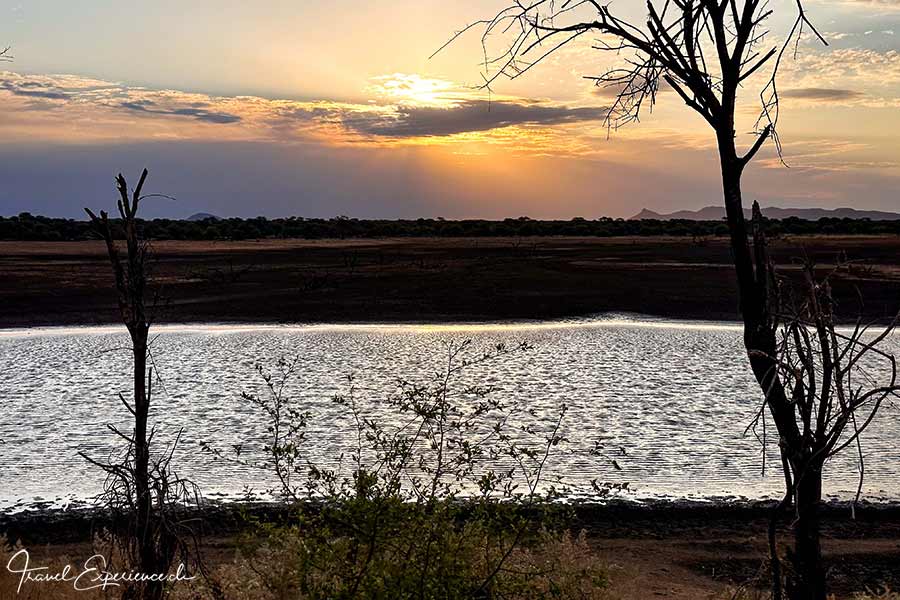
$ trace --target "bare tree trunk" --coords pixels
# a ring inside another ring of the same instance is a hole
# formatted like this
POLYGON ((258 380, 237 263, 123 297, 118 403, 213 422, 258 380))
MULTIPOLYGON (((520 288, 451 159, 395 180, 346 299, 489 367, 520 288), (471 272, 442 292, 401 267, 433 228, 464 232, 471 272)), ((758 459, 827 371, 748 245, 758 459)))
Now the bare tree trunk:
MULTIPOLYGON (((766 402, 778 430, 781 450, 802 447, 794 413, 795 409, 788 396, 778 375, 776 323, 771 312, 774 308, 770 299, 774 278, 765 247, 765 239, 761 231, 755 231, 752 250, 743 211, 741 180, 743 166, 736 155, 732 136, 719 136, 719 146, 724 198, 739 291, 740 307, 744 325, 744 342, 753 373, 765 396, 766 402)), ((795 473, 803 473, 803 480, 797 483, 797 522, 795 526, 795 542, 793 582, 789 585, 790 599, 795 600, 825 600, 825 583, 821 557, 818 511, 821 498, 821 468, 798 469, 799 458, 787 455, 787 461, 795 473)), ((785 472, 788 499, 792 496, 790 472, 785 472)))
MULTIPOLYGON (((149 457, 148 423, 150 402, 147 390, 147 345, 148 329, 145 323, 131 332, 134 357, 134 394, 135 426, 134 430, 135 476, 135 487, 137 506, 135 534, 137 538, 140 567, 142 573, 159 573, 155 539, 153 511, 153 499, 149 481, 149 457)), ((163 594, 162 584, 155 582, 147 582, 142 596, 136 587, 128 588, 138 597, 153 599, 161 598, 163 594)))
MULTIPOLYGON (((741 183, 742 167, 734 156, 733 140, 728 140, 730 149, 720 150, 725 206, 731 241, 731 247, 739 287, 740 310, 744 324, 744 342, 755 378, 761 387, 781 438, 789 442, 799 440, 799 433, 794 422, 793 408, 777 375, 776 363, 777 345, 775 324, 769 312, 769 288, 772 277, 765 254, 764 241, 759 239, 754 245, 757 260, 754 266, 743 210, 741 183)), ((790 443, 789 447, 797 447, 790 443)))
MULTIPOLYGON (((153 500, 149 482, 149 445, 148 434, 149 398, 147 392, 147 327, 140 327, 133 329, 129 328, 131 336, 134 359, 133 377, 134 381, 134 479, 136 508, 134 532, 137 544, 138 569, 142 573, 157 573, 158 569, 153 528, 153 500)), ((123 592, 123 599, 128 600, 143 598, 150 600, 162 597, 162 586, 154 582, 147 582, 142 586, 130 586, 123 592)))
POLYGON ((797 518, 794 527, 794 549, 792 559, 795 574, 788 582, 788 595, 791 600, 826 600, 825 573, 822 558, 820 538, 820 519, 819 515, 822 492, 822 475, 821 466, 817 464, 810 464, 803 469, 797 481, 797 518))
MULTIPOLYGON (((149 469, 150 453, 148 434, 148 425, 150 402, 147 362, 149 325, 147 321, 145 301, 146 275, 145 256, 136 228, 135 220, 137 197, 131 207, 131 213, 124 223, 128 250, 128 282, 131 292, 129 332, 131 336, 134 358, 134 417, 135 487, 137 506, 135 534, 137 538, 140 568, 142 573, 159 573, 162 566, 157 545, 156 521, 153 514, 153 494, 151 489, 149 469)), ((164 588, 158 581, 145 582, 142 597, 151 600, 162 598, 164 588)), ((145 169, 138 187, 141 188, 146 175, 145 169)), ((128 188, 120 181, 120 192, 128 188)), ((127 203, 127 193, 123 198, 127 203)))

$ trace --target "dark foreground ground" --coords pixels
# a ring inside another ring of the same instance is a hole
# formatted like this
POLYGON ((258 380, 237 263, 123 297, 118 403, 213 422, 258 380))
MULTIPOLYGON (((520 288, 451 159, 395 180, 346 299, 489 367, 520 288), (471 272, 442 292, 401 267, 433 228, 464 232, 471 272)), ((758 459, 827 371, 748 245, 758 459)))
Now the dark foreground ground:
MULTIPOLYGON (((669 598, 682 600, 727 599, 742 585, 752 590, 765 585, 766 537, 768 505, 705 505, 672 503, 652 506, 622 505, 581 507, 571 525, 586 532, 591 546, 609 568, 611 599, 669 598)), ((832 593, 839 599, 852 598, 855 593, 887 586, 894 590, 900 589, 900 508, 893 506, 863 506, 853 521, 847 507, 829 507, 824 514, 823 542, 832 593)), ((102 521, 82 514, 44 513, 27 517, 0 516, 0 540, 4 534, 10 542, 19 541, 30 551, 34 563, 64 556, 76 566, 93 553, 88 533, 102 521)), ((248 516, 277 522, 286 512, 276 507, 255 508, 221 507, 205 513, 203 551, 212 565, 234 560, 239 551, 241 534, 252 531, 246 520, 248 516)), ((5 584, 1 578, 11 576, 0 568, 0 590, 5 584)), ((783 523, 780 535, 787 541, 783 523)))
MULTIPOLYGON (((154 242, 156 280, 167 303, 156 319, 166 322, 196 322, 427 321, 561 318, 618 311, 684 318, 736 319, 737 304, 730 252, 725 237, 694 239, 681 237, 599 238, 546 237, 534 238, 379 239, 375 240, 272 240, 233 242, 154 242)), ((114 322, 118 319, 105 250, 100 242, 0 242, 0 327, 114 322)), ((855 288, 863 295, 865 317, 886 318, 900 308, 900 236, 793 236, 771 241, 772 254, 783 272, 797 275, 800 258, 807 255, 824 267, 844 256, 858 262, 838 279, 836 290, 844 317, 854 319, 860 306, 855 288)))

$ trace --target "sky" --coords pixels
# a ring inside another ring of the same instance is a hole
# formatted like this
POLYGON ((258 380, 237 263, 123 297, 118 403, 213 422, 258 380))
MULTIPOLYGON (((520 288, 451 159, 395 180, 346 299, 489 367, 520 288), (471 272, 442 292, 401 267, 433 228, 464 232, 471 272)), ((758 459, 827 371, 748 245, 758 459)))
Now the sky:
MULTIPOLYGON (((224 216, 280 216, 384 218, 629 217, 645 207, 662 212, 721 204, 717 158, 712 130, 669 90, 660 92, 657 105, 637 123, 611 132, 603 123, 611 93, 588 80, 622 59, 593 49, 594 39, 580 38, 516 80, 496 80, 490 92, 481 88, 483 51, 478 33, 470 32, 430 57, 455 31, 506 6, 502 0, 402 1, 211 0, 132 2, 89 0, 0 1, 0 45, 10 45, 11 60, 0 65, 0 215, 30 213, 82 219, 82 207, 114 208, 116 172, 134 179, 145 166, 151 171, 145 191, 174 197, 147 202, 145 216, 185 217, 199 211, 224 216)), ((745 174, 744 197, 767 206, 900 210, 900 0, 805 0, 806 11, 830 44, 826 47, 807 34, 778 73, 783 107, 779 124, 784 164, 768 145, 745 174)), ((740 99, 738 144, 748 146, 765 72, 748 81, 740 99)), ((770 46, 784 38, 795 14, 794 0, 771 0, 770 46)), ((638 17, 643 3, 636 0, 611 0, 615 13, 638 17)))

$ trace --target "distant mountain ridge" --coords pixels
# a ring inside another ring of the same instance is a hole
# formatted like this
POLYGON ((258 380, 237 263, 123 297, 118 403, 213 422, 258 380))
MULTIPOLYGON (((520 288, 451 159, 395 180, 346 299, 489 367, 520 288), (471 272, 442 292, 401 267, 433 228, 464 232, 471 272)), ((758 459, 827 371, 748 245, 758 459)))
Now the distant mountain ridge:
MULTIPOLYGON (((823 218, 839 218, 879 220, 900 220, 900 213, 870 210, 859 210, 851 208, 826 209, 820 208, 791 208, 765 207, 760 210, 766 218, 777 219, 796 218, 813 221, 823 218)), ((695 211, 683 210, 665 214, 656 212, 645 208, 629 220, 653 219, 658 220, 684 220, 707 221, 721 220, 725 218, 725 211, 723 206, 709 206, 695 211)), ((750 218, 750 209, 745 209, 745 217, 750 218)))
POLYGON ((210 219, 218 221, 221 218, 212 214, 203 212, 199 212, 190 216, 185 220, 193 222, 198 221, 202 221, 210 219))

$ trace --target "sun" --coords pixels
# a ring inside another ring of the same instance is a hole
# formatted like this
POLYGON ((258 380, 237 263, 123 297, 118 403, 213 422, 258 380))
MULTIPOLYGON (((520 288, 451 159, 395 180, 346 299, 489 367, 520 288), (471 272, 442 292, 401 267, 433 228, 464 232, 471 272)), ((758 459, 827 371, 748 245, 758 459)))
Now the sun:
POLYGON ((449 107, 458 103, 465 95, 464 91, 455 83, 441 79, 423 77, 417 74, 408 74, 397 73, 389 75, 385 75, 373 78, 374 84, 368 88, 382 99, 392 104, 412 106, 430 106, 449 107))

